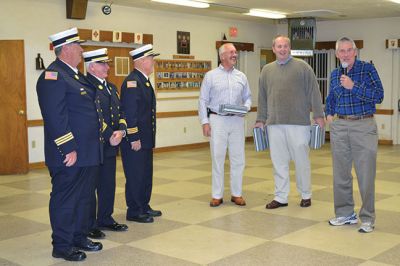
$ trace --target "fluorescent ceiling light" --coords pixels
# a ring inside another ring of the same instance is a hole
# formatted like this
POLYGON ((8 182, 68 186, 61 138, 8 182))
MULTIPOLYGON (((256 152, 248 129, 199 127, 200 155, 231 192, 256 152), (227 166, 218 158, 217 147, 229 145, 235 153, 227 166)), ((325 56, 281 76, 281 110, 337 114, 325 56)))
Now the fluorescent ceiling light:
POLYGON ((191 7, 198 8, 208 8, 211 6, 207 3, 201 2, 189 0, 151 0, 154 2, 158 2, 162 3, 178 5, 191 7))
POLYGON ((400 0, 390 0, 390 1, 395 3, 400 4, 400 0))
POLYGON ((261 17, 273 19, 279 19, 286 18, 286 15, 282 13, 268 10, 260 9, 250 9, 248 14, 247 12, 246 15, 261 17))

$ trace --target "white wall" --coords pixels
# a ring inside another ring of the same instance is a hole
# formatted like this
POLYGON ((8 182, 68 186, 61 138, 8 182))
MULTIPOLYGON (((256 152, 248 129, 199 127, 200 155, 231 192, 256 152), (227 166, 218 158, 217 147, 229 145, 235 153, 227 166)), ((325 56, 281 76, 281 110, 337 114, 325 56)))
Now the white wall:
MULTIPOLYGON (((230 26, 237 26, 239 36, 231 41, 254 43, 256 52, 247 54, 246 71, 254 96, 253 105, 256 105, 257 88, 259 72, 259 47, 270 47, 270 42, 276 31, 275 25, 269 24, 263 24, 165 12, 124 7, 113 4, 111 15, 106 16, 101 13, 101 7, 104 3, 95 3, 89 2, 85 20, 74 20, 66 19, 66 0, 15 0, 11 1, 2 1, 0 12, 0 39, 23 39, 25 43, 25 57, 27 108, 28 120, 41 119, 35 88, 40 71, 35 70, 35 57, 40 53, 47 67, 55 58, 53 52, 49 50, 49 43, 48 36, 71 27, 106 30, 115 30, 127 32, 138 32, 153 34, 154 49, 161 53, 160 58, 169 59, 176 53, 176 31, 187 31, 191 33, 191 54, 200 60, 212 60, 212 67, 216 67, 217 57, 215 42, 221 39, 222 33, 227 33, 230 26)), ((207 140, 202 137, 197 117, 181 117, 183 118, 158 119, 157 147, 203 142, 207 140)), ((28 128, 29 150, 29 163, 44 161, 43 148, 43 128, 28 128), (36 148, 31 147, 32 140, 36 142, 36 148)), ((158 101, 158 111, 170 111, 197 110, 197 100, 158 101)), ((160 92, 156 97, 164 97, 160 92)))
MULTIPOLYGON (((335 41, 341 37, 346 36, 356 40, 364 40, 364 46, 360 53, 360 60, 370 61, 372 60, 380 76, 384 89, 384 99, 383 103, 377 106, 377 108, 394 110, 394 116, 380 115, 376 116, 379 132, 379 139, 393 140, 394 144, 399 144, 397 128, 399 115, 397 109, 397 101, 399 98, 399 58, 398 54, 400 53, 399 49, 395 50, 390 50, 385 48, 385 39, 400 39, 400 17, 389 18, 358 20, 328 21, 323 21, 317 22, 317 41, 335 41)), ((282 24, 277 26, 277 31, 281 34, 287 34, 287 24, 282 24)))
MULTIPOLYGON (((212 67, 216 67, 217 54, 215 48, 215 41, 220 40, 223 33, 227 33, 230 26, 236 26, 239 32, 238 37, 231 40, 241 42, 251 42, 255 44, 255 53, 247 53, 245 68, 253 94, 253 106, 257 106, 257 99, 259 68, 259 51, 261 47, 271 47, 271 40, 276 33, 287 34, 287 24, 272 25, 267 23, 263 24, 149 10, 124 7, 113 4, 111 15, 106 16, 101 13, 102 3, 89 3, 85 20, 74 20, 66 19, 66 5, 64 0, 15 0, 11 1, 2 1, 2 6, 0 10, 0 39, 23 39, 25 43, 25 57, 27 110, 28 120, 41 119, 35 88, 37 79, 40 73, 35 68, 35 59, 40 52, 46 66, 54 60, 54 54, 49 49, 49 35, 71 27, 132 32, 139 32, 153 34, 155 50, 161 53, 160 58, 170 59, 176 52, 176 31, 189 31, 191 35, 191 54, 200 60, 212 60, 212 67)), ((400 127, 398 122, 397 101, 399 94, 399 51, 393 51, 385 49, 385 39, 394 38, 398 39, 400 35, 400 17, 395 18, 337 21, 323 21, 317 23, 317 41, 334 41, 340 37, 346 35, 355 39, 364 39, 364 47, 361 53, 361 60, 372 60, 377 68, 383 83, 385 91, 385 100, 379 107, 385 109, 395 109, 395 115, 391 117, 387 116, 377 116, 380 139, 391 139, 397 144, 400 137, 397 131, 400 127)), ((180 118, 158 119, 157 147, 203 142, 207 140, 201 135, 201 130, 196 117, 184 117, 180 118)), ((30 163, 43 161, 43 129, 40 127, 28 128, 29 148, 29 159, 30 163), (31 147, 32 140, 36 142, 36 148, 31 147)), ((197 100, 186 100, 158 101, 158 112, 192 110, 197 110, 197 100)), ((251 113, 247 119, 247 135, 251 135, 251 127, 256 115, 251 113)), ((159 93, 157 97, 165 97, 165 94, 159 93)), ((191 96, 199 93, 186 93, 191 96)))

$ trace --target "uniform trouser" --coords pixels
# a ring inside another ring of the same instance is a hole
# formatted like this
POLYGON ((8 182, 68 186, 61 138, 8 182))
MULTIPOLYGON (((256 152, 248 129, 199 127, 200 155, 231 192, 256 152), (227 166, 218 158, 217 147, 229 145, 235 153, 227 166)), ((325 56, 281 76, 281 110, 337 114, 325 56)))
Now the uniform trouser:
POLYGON ((237 197, 242 196, 242 180, 245 163, 244 136, 244 117, 234 116, 221 116, 212 114, 210 117, 211 135, 210 146, 212 161, 212 198, 219 199, 223 198, 224 188, 224 166, 227 147, 229 152, 230 168, 230 183, 231 195, 237 197))
POLYGON ((90 167, 49 167, 52 185, 52 190, 50 196, 49 213, 50 211, 50 219, 52 230, 53 248, 58 251, 65 251, 69 250, 74 246, 80 245, 86 243, 86 239, 89 220, 90 208, 90 197, 94 191, 95 178, 98 173, 98 166, 92 166, 90 167))
POLYGON ((312 195, 311 188, 311 175, 309 155, 310 126, 294 125, 269 125, 267 127, 270 146, 270 154, 274 169, 275 189, 275 200, 281 203, 287 203, 290 190, 290 186, 289 165, 291 160, 294 160, 296 173, 296 179, 297 189, 303 199, 310 199, 312 195))
POLYGON ((375 187, 376 165, 378 137, 377 136, 377 128, 375 119, 367 119, 352 121, 340 119, 334 121, 330 126, 330 135, 333 163, 334 206, 336 216, 339 217, 351 215, 354 211, 353 186, 353 178, 351 172, 353 162, 355 169, 362 201, 362 204, 359 215, 362 222, 375 222, 375 187))
POLYGON ((126 182, 125 189, 126 203, 128 208, 127 213, 127 217, 133 217, 147 213, 150 208, 149 204, 152 190, 153 172, 153 150, 143 148, 138 151, 135 151, 130 148, 130 143, 124 142, 122 145, 122 159, 126 182))
POLYGON ((99 167, 99 173, 96 178, 95 184, 97 195, 97 209, 96 206, 96 194, 94 193, 91 198, 91 212, 89 226, 89 230, 98 227, 115 224, 115 221, 112 216, 114 209, 115 196, 116 182, 116 156, 109 157, 105 157, 102 164, 99 167), (97 210, 97 217, 96 214, 96 208, 97 210))

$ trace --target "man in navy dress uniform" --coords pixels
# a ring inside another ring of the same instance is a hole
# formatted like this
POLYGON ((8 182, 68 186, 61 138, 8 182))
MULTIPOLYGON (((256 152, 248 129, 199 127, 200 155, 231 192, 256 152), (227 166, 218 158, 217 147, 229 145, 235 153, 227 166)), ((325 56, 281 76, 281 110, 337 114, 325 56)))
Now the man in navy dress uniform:
POLYGON ((153 71, 154 61, 153 57, 159 55, 154 53, 152 45, 148 44, 134 50, 129 53, 133 59, 135 68, 124 81, 121 88, 121 104, 126 118, 127 126, 127 131, 126 142, 124 139, 121 144, 121 151, 123 166, 126 178, 126 190, 127 214, 126 216, 127 220, 143 223, 151 223, 154 221, 153 217, 162 215, 161 211, 153 210, 149 204, 152 190, 153 168, 153 149, 155 146, 156 122, 156 101, 153 88, 149 80, 149 76, 153 71))
POLYGON ((99 101, 103 119, 102 134, 104 140, 103 151, 103 162, 100 166, 99 170, 99 174, 96 179, 97 203, 97 217, 96 214, 96 195, 92 195, 91 209, 91 213, 89 225, 89 233, 88 237, 96 239, 104 238, 105 234, 99 229, 115 231, 126 231, 129 227, 124 224, 120 224, 115 221, 112 216, 114 208, 116 181, 116 158, 119 144, 126 133, 126 122, 120 108, 120 102, 118 92, 114 84, 106 81, 108 74, 109 67, 108 62, 111 61, 108 56, 107 48, 103 48, 92 51, 84 52, 83 57, 85 62, 87 73, 87 79, 93 86, 96 91, 96 101, 99 101))
POLYGON ((90 196, 94 191, 94 184, 95 178, 98 173, 98 166, 101 160, 100 149, 100 129, 99 118, 94 101, 95 93, 86 79, 78 70, 77 66, 82 58, 82 50, 77 29, 73 28, 50 36, 57 58, 40 76, 37 83, 37 91, 39 103, 44 122, 45 146, 45 161, 50 173, 52 185, 49 210, 52 230, 53 257, 73 261, 80 261, 86 259, 86 254, 82 251, 97 251, 102 249, 102 244, 98 242, 93 242, 87 238, 90 204, 90 196))

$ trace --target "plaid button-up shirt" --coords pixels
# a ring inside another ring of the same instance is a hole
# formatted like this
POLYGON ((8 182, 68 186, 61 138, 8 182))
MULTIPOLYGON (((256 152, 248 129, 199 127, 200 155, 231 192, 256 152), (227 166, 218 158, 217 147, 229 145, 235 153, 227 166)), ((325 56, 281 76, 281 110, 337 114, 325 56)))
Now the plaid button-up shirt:
POLYGON ((330 89, 326 102, 326 115, 352 115, 361 116, 373 114, 377 111, 375 105, 380 103, 383 101, 384 93, 381 81, 377 72, 377 71, 373 65, 364 61, 356 60, 351 70, 346 74, 353 80, 354 84, 352 90, 345 89, 340 83, 340 78, 344 71, 342 68, 337 68, 331 72, 330 89))

